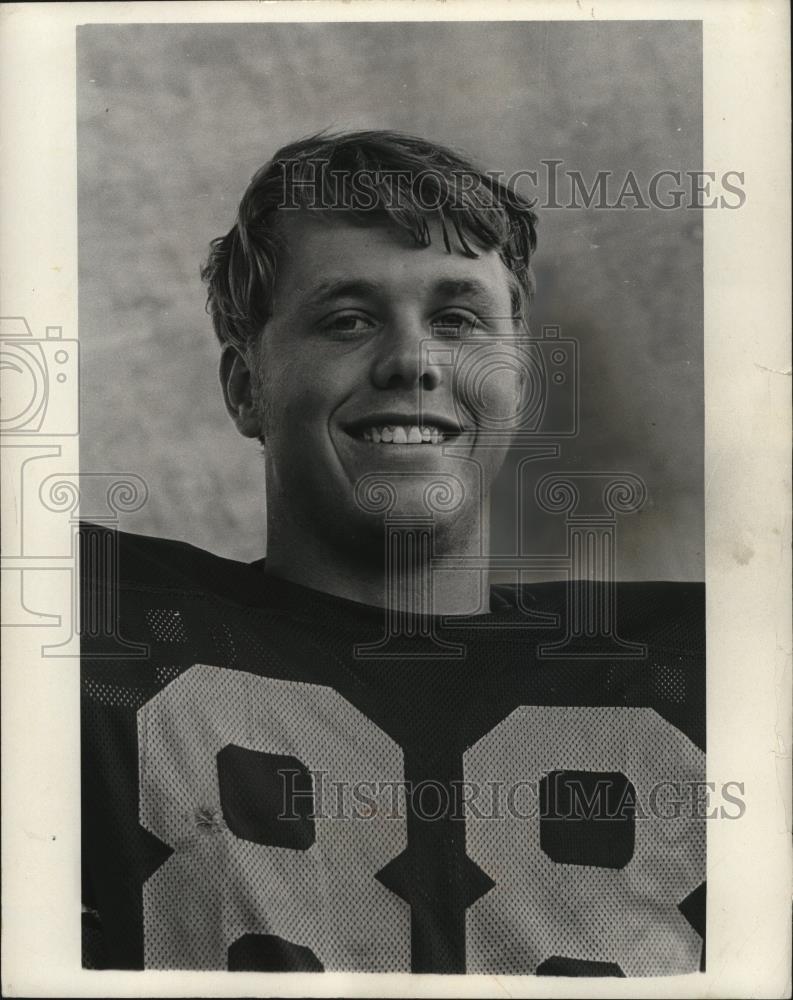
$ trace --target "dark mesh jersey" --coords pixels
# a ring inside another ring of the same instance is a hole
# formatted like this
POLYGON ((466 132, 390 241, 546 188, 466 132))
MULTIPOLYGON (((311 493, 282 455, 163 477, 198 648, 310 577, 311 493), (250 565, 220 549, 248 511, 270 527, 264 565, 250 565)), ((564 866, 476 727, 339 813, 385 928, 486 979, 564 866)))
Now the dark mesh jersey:
POLYGON ((560 583, 492 589, 491 613, 470 618, 408 618, 389 636, 383 611, 267 577, 261 564, 233 563, 187 545, 84 526, 81 534, 84 965, 107 968, 408 972, 639 976, 687 973, 704 967, 705 831, 695 785, 704 780, 704 593, 701 584, 619 584, 615 591, 617 636, 570 638, 572 594, 595 601, 607 599, 596 587, 577 591, 560 583))

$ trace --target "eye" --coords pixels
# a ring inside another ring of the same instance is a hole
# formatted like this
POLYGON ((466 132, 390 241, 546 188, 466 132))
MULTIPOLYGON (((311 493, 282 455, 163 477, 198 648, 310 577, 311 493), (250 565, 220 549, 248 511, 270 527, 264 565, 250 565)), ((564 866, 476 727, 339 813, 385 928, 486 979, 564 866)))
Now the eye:
POLYGON ((432 331, 435 336, 460 338, 473 331, 477 323, 477 319, 473 314, 459 310, 447 310, 433 318, 431 322, 432 331))
POLYGON ((322 332, 336 339, 352 339, 362 336, 375 328, 376 322, 364 314, 353 312, 340 312, 327 317, 321 324, 322 332))

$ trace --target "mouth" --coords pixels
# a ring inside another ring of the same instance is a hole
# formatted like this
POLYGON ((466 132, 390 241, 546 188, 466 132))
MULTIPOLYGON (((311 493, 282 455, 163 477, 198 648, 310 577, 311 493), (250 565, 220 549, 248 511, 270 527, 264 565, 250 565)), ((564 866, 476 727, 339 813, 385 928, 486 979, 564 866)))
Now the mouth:
POLYGON ((425 416, 422 422, 409 416, 392 415, 380 415, 356 421, 345 428, 346 432, 355 439, 384 447, 403 446, 419 446, 432 447, 451 442, 461 434, 461 428, 452 422, 441 418, 425 416))

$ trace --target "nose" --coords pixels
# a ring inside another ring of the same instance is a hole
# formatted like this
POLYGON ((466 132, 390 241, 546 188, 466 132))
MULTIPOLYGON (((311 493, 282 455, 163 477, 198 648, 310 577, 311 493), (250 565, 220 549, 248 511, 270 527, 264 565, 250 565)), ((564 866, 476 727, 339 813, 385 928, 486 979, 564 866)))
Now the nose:
POLYGON ((378 350, 372 369, 372 381, 378 389, 407 389, 420 388, 424 390, 432 390, 438 387, 442 379, 442 370, 432 359, 436 353, 429 350, 431 339, 428 329, 417 319, 404 318, 384 328, 379 339, 378 350))

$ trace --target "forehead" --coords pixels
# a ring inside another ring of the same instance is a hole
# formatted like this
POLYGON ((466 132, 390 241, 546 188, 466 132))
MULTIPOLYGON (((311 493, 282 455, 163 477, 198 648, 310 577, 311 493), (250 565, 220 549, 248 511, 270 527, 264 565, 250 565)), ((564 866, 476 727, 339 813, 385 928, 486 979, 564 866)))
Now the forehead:
POLYGON ((477 289, 490 297, 496 307, 508 307, 513 277, 495 250, 478 248, 478 258, 471 258, 463 253, 451 226, 447 226, 451 250, 446 249, 440 222, 429 221, 430 245, 420 246, 410 233, 391 223, 362 224, 341 213, 337 215, 297 212, 282 219, 283 248, 276 279, 275 296, 277 306, 286 294, 309 303, 326 291, 356 281, 389 295, 422 295, 445 289, 464 288, 477 289))

